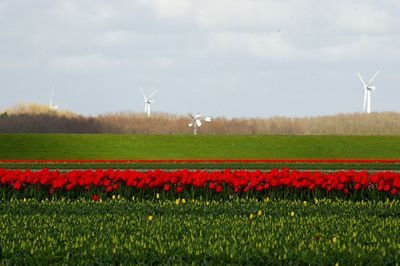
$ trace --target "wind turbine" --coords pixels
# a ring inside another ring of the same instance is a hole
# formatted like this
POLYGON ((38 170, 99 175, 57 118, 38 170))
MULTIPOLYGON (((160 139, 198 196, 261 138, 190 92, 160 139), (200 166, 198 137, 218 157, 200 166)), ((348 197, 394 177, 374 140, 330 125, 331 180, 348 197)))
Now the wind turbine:
POLYGON ((379 73, 381 71, 377 71, 372 77, 367 84, 365 82, 359 72, 357 72, 358 76, 362 83, 363 84, 364 94, 363 112, 371 113, 371 91, 375 91, 376 87, 371 85, 374 80, 379 73))
MULTIPOLYGON (((189 115, 192 121, 189 123, 188 124, 189 127, 193 127, 193 134, 196 135, 197 135, 197 129, 199 126, 200 128, 202 124, 201 119, 202 117, 200 113, 195 114, 197 115, 192 115, 190 112, 189 115)), ((204 120, 206 122, 211 122, 212 120, 212 118, 210 117, 205 117, 204 120)))
POLYGON ((58 108, 58 106, 54 105, 53 106, 53 101, 54 93, 52 89, 51 94, 49 105, 49 108, 52 110, 57 110, 58 108))
POLYGON ((143 90, 143 89, 141 89, 143 97, 144 97, 145 107, 145 111, 143 112, 147 113, 147 116, 150 117, 150 109, 151 103, 155 102, 154 101, 153 99, 152 101, 152 97, 157 93, 157 90, 153 91, 150 95, 151 96, 147 97, 146 96, 143 90))

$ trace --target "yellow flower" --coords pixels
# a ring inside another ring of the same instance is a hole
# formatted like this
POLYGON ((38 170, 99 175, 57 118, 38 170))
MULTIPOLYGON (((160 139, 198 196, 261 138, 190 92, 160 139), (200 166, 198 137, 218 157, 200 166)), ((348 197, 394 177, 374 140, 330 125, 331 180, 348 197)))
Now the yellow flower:
POLYGON ((306 206, 307 206, 307 201, 303 201, 303 205, 306 206))
POLYGON ((160 198, 160 194, 158 192, 156 195, 156 199, 159 199, 160 198))
POLYGON ((148 217, 148 221, 150 221, 150 222, 154 219, 153 215, 149 215, 148 217))
POLYGON ((254 217, 253 213, 250 214, 250 219, 253 219, 254 217))
POLYGON ((335 265, 335 266, 339 266, 339 265, 338 261, 335 265))
POLYGON ((176 205, 179 205, 180 203, 180 198, 176 199, 176 205))
POLYGON ((263 213, 260 209, 257 213, 258 216, 262 216, 263 213))
POLYGON ((116 197, 119 199, 122 197, 119 195, 116 197))
POLYGON ((296 216, 295 215, 294 211, 291 211, 290 216, 292 217, 296 216))
POLYGON ((112 195, 112 199, 115 200, 116 198, 116 196, 114 195, 112 195))
POLYGON ((333 236, 332 241, 334 244, 337 242, 337 238, 335 237, 334 238, 333 236))
POLYGON ((186 204, 186 201, 187 200, 183 199, 181 200, 182 204, 186 204))
POLYGON ((270 199, 268 198, 270 197, 266 197, 265 199, 264 197, 264 203, 268 203, 270 199))
POLYGON ((27 200, 26 198, 23 198, 23 201, 24 203, 28 201, 27 200))

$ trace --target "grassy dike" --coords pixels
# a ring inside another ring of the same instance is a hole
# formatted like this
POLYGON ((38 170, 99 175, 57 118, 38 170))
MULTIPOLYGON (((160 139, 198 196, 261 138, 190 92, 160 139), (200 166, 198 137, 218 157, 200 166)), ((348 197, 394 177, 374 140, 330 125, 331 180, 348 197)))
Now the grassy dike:
POLYGON ((180 135, 176 136, 112 135, 96 134, 0 134, 0 160, 13 159, 27 160, 32 159, 85 159, 89 160, 94 159, 219 159, 400 159, 400 136, 195 136, 180 135))

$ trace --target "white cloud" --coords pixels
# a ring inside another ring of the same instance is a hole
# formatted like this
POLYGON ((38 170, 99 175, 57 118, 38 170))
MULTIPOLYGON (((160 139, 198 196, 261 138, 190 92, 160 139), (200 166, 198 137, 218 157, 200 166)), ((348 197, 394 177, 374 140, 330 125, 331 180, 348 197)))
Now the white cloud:
POLYGON ((270 1, 242 0, 233 1, 227 0, 216 1, 210 0, 203 0, 205 1, 200 1, 197 10, 197 20, 199 25, 203 28, 210 30, 216 30, 220 29, 225 30, 244 30, 251 31, 255 30, 260 31, 274 31, 279 28, 285 26, 295 13, 295 8, 290 4, 294 1, 280 1, 274 0, 270 1))
POLYGON ((97 54, 89 54, 87 55, 60 56, 58 56, 50 59, 49 66, 54 71, 62 71, 69 74, 73 74, 92 73, 100 71, 110 70, 118 65, 118 61, 114 59, 107 58, 101 55, 97 54))
POLYGON ((214 33, 211 33, 209 37, 208 48, 211 55, 217 57, 221 56, 226 58, 229 57, 245 57, 247 56, 259 58, 274 59, 287 59, 291 57, 297 57, 295 48, 289 43, 281 38, 280 34, 276 32, 274 33, 258 33, 236 32, 218 32, 214 33))
POLYGON ((372 5, 366 1, 361 2, 347 3, 342 5, 335 18, 336 25, 339 30, 348 33, 353 33, 365 35, 372 34, 384 35, 396 32, 400 33, 400 14, 399 10, 393 10, 396 6, 391 5, 389 1, 385 3, 376 1, 372 5))
POLYGON ((116 48, 117 47, 125 46, 125 47, 130 45, 132 46, 136 44, 141 37, 138 33, 130 31, 124 30, 116 30, 114 31, 108 31, 102 32, 96 35, 93 40, 93 45, 96 45, 112 47, 116 48))
POLYGON ((187 16, 191 9, 193 1, 181 0, 156 0, 154 1, 148 1, 154 3, 158 14, 162 17, 170 18, 185 17, 187 16))

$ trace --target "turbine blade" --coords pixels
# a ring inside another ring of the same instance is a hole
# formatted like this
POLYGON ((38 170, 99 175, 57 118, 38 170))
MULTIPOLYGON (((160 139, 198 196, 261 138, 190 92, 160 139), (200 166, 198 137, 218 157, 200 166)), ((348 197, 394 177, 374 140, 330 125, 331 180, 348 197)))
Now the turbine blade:
POLYGON ((359 78, 362 83, 363 83, 364 87, 366 87, 366 84, 363 79, 360 73, 358 71, 357 73, 359 78))
POLYGON ((379 74, 380 70, 378 70, 373 76, 370 80, 367 85, 367 87, 372 83, 378 74, 379 74))
POLYGON ((148 97, 148 101, 149 100, 156 94, 158 90, 156 90, 148 97))
POLYGON ((193 126, 193 123, 188 123, 188 126, 191 127, 193 126))
POLYGON ((191 113, 187 114, 194 120, 195 118, 191 113))
POLYGON ((212 118, 210 117, 205 117, 205 121, 207 122, 211 122, 212 120, 212 118))
POLYGON ((143 90, 143 88, 141 88, 141 91, 144 98, 145 102, 147 102, 147 98, 143 90))
POLYGON ((200 127, 202 124, 200 120, 198 119, 195 120, 198 127, 200 127))

